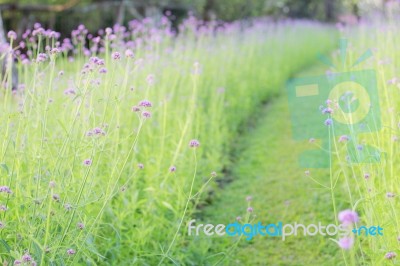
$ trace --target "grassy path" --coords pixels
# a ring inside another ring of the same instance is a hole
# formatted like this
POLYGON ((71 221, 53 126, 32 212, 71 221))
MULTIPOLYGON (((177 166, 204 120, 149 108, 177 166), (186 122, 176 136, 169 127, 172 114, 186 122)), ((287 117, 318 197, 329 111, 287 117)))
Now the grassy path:
MULTIPOLYGON (((264 224, 277 222, 290 223, 316 224, 320 223, 327 224, 335 222, 329 190, 320 187, 304 174, 304 169, 299 168, 297 161, 298 154, 307 143, 300 144, 292 139, 287 98, 284 94, 272 100, 261 111, 255 127, 250 127, 241 141, 237 145, 238 156, 230 171, 233 181, 220 191, 210 206, 205 209, 202 220, 213 224, 234 222, 236 216, 245 216, 247 207, 246 196, 252 196, 251 207, 253 207, 254 223, 260 222, 264 224)), ((249 242, 241 238, 238 246, 223 263, 227 265, 339 265, 343 264, 342 254, 336 244, 327 237, 317 236, 300 236, 290 236, 285 242, 278 238, 257 236, 249 242)), ((225 250, 234 243, 234 238, 226 237, 213 237, 209 244, 212 255, 225 250)), ((320 170, 317 175, 322 182, 329 184, 329 170, 320 170)), ((213 263, 222 256, 217 255, 211 259, 213 263)))

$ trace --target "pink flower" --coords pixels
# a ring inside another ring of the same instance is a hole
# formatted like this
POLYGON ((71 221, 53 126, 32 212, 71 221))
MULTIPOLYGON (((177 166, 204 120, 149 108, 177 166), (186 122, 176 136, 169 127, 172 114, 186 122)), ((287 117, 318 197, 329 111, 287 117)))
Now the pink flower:
POLYGON ((338 217, 339 221, 343 224, 350 224, 358 222, 359 220, 358 214, 354 211, 349 209, 345 210, 344 210, 340 212, 339 211, 338 217))
POLYGON ((83 163, 85 166, 90 166, 92 164, 92 160, 90 159, 85 159, 83 163))
POLYGON ((385 254, 385 258, 389 260, 393 259, 398 255, 394 252, 393 251, 389 252, 385 254))
POLYGON ((176 167, 175 166, 171 166, 169 169, 170 172, 175 172, 176 171, 176 167))
POLYGON ((338 243, 339 247, 346 250, 350 249, 353 245, 354 243, 354 239, 350 237, 344 237, 340 239, 339 239, 338 243))
POLYGON ((198 140, 194 139, 189 142, 189 147, 194 148, 196 148, 200 146, 200 142, 198 140))

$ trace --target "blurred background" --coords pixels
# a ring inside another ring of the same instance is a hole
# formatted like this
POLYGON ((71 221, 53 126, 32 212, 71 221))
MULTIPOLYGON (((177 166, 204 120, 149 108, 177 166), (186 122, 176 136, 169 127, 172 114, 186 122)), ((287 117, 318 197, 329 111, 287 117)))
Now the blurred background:
POLYGON ((355 24, 362 18, 370 16, 389 16, 392 11, 398 8, 399 0, 272 0, 135 0, 18 0, 0 0, 0 31, 6 32, 12 28, 20 36, 26 28, 32 28, 35 22, 39 22, 45 27, 50 28, 66 36, 80 24, 85 24, 89 31, 93 32, 99 29, 116 24, 122 25, 133 19, 141 19, 145 17, 151 17, 157 21, 167 13, 175 26, 188 14, 192 14, 206 21, 213 20, 231 21, 261 16, 267 16, 273 19, 292 18, 304 18, 326 22, 340 22, 346 24, 355 24))

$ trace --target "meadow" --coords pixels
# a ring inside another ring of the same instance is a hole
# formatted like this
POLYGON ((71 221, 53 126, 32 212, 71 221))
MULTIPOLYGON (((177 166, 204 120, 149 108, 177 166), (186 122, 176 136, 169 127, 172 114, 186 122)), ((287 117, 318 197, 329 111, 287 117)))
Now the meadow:
MULTIPOLYGON (((370 142, 387 153, 378 164, 350 164, 345 157, 345 143, 339 143, 336 136, 332 140, 335 145, 330 170, 300 169, 295 155, 309 143, 298 144, 292 140, 284 87, 288 80, 315 62, 318 55, 332 52, 334 62, 340 55, 335 49, 339 34, 335 27, 307 21, 287 21, 275 22, 265 19, 218 24, 206 24, 190 16, 179 28, 178 35, 165 17, 158 27, 150 19, 131 21, 127 27, 117 25, 92 34, 82 24, 65 40, 55 31, 44 29, 39 24, 16 39, 15 32, 9 32, 10 46, 1 47, 3 60, 15 58, 19 76, 19 87, 13 91, 11 82, 3 83, 1 112, 0 195, 1 229, 0 262, 18 265, 227 265, 262 265, 265 261, 279 265, 382 265, 386 262, 395 263, 395 252, 398 248, 397 155, 398 114, 396 65, 387 58, 396 58, 396 25, 366 25, 340 31, 351 39, 348 60, 356 60, 360 51, 372 47, 376 56, 365 63, 377 72, 383 129, 365 136, 362 143, 370 142), (364 224, 379 224, 385 227, 384 237, 329 241, 325 238, 291 239, 288 245, 276 241, 194 237, 187 236, 187 223, 194 217, 215 222, 230 222, 242 213, 246 221, 254 220, 252 208, 259 218, 272 215, 278 218, 332 221, 338 222, 339 211, 350 209, 356 211, 364 224)), ((325 73, 326 67, 319 65, 315 71, 325 73)), ((9 82, 12 68, 9 64, 6 77, 9 82)))

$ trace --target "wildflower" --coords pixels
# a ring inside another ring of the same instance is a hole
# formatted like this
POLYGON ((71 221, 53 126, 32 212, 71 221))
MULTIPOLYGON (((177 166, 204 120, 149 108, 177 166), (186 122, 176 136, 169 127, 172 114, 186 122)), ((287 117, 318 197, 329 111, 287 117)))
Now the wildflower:
POLYGON ((386 195, 387 198, 394 198, 396 195, 392 192, 387 192, 386 195))
POLYGON ((338 216, 339 220, 342 224, 350 224, 358 222, 359 218, 357 213, 355 211, 348 209, 346 210, 342 210, 344 211, 339 212, 338 216))
POLYGON ((341 142, 349 141, 350 138, 346 135, 341 135, 343 136, 340 136, 338 141, 341 142))
POLYGON ((20 260, 15 260, 14 263, 14 265, 21 265, 22 263, 22 261, 20 260))
POLYGON ((13 193, 12 192, 8 186, 0 186, 0 192, 4 192, 9 194, 13 193))
POLYGON ((217 175, 217 174, 214 170, 212 173, 211 171, 211 176, 214 177, 218 176, 217 175))
POLYGON ((146 79, 148 84, 151 85, 155 84, 154 83, 155 78, 153 74, 149 74, 151 75, 148 75, 146 79))
POLYGON ((144 169, 144 165, 142 163, 138 163, 138 168, 140 169, 144 169))
POLYGON ((146 107, 152 107, 152 103, 150 101, 146 100, 142 100, 139 104, 139 106, 146 107))
POLYGON ((385 258, 389 260, 394 259, 397 255, 395 252, 391 251, 385 254, 385 258))
POLYGON ((325 120, 324 124, 327 126, 331 126, 333 124, 333 120, 330 118, 329 118, 325 120))
POLYGON ((36 60, 38 63, 46 61, 48 57, 47 56, 45 53, 39 53, 36 60))
POLYGON ((70 88, 68 90, 67 88, 64 92, 65 95, 75 95, 75 93, 76 93, 74 89, 70 88))
POLYGON ((68 249, 67 252, 68 255, 73 255, 77 252, 73 249, 68 249))
POLYGON ((112 56, 114 60, 118 60, 122 57, 121 56, 119 52, 114 52, 112 55, 112 56))
POLYGON ((9 209, 4 205, 0 205, 0 211, 6 211, 9 209))
POLYGON ((344 237, 340 239, 339 238, 338 244, 340 248, 347 250, 351 248, 353 246, 354 242, 353 238, 349 237, 344 237))
POLYGON ((79 223, 78 221, 77 226, 80 230, 83 230, 85 227, 84 223, 80 222, 79 223))
POLYGON ((322 110, 323 115, 324 114, 332 114, 333 113, 333 109, 329 107, 325 108, 322 110))
POLYGON ((7 35, 8 38, 12 40, 13 40, 17 39, 17 35, 16 32, 12 31, 9 31, 7 35))
POLYGON ((198 140, 194 139, 189 142, 189 147, 194 148, 196 148, 200 146, 200 142, 198 140))
POLYGON ((72 209, 72 205, 70 203, 66 203, 64 206, 64 207, 67 211, 71 211, 72 209))
POLYGON ((100 74, 103 74, 107 73, 107 69, 105 68, 100 68, 99 71, 100 74))
POLYGON ((60 196, 57 194, 53 194, 52 196, 53 200, 57 201, 57 203, 60 199, 60 196))
POLYGON ((50 181, 49 183, 49 187, 52 188, 54 188, 56 186, 56 182, 54 181, 50 181))
POLYGON ((128 48, 125 52, 125 56, 129 58, 133 58, 134 57, 134 53, 129 49, 128 48))
POLYGON ((368 173, 364 173, 364 177, 365 179, 369 179, 370 178, 370 174, 368 173))
POLYGON ((175 166, 171 166, 169 169, 170 172, 175 172, 176 171, 176 167, 175 166))
POLYGON ((252 201, 252 196, 247 196, 246 199, 246 201, 250 201, 248 202, 252 201))
POLYGON ((32 260, 32 256, 31 258, 30 254, 27 253, 22 256, 22 261, 27 262, 33 261, 32 260))
POLYGON ((241 221, 239 220, 243 219, 239 216, 237 216, 236 219, 237 221, 241 221))
POLYGON ((309 176, 310 175, 310 171, 308 170, 307 170, 304 172, 306 176, 309 176))
POLYGON ((247 212, 252 213, 253 212, 253 208, 252 207, 248 207, 247 210, 247 212))
POLYGON ((105 135, 105 133, 101 128, 97 127, 92 130, 93 134, 98 135, 105 135))
POLYGON ((362 151, 363 150, 363 146, 364 145, 361 144, 357 145, 356 149, 357 147, 357 150, 362 151))
POLYGON ((151 117, 151 113, 148 111, 143 111, 142 113, 142 117, 146 118, 146 119, 151 117))
POLYGON ((130 109, 134 112, 139 112, 140 110, 141 109, 137 106, 134 106, 130 109))
POLYGON ((90 166, 92 164, 92 160, 90 159, 85 159, 83 163, 85 166, 90 166))

